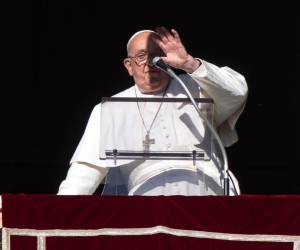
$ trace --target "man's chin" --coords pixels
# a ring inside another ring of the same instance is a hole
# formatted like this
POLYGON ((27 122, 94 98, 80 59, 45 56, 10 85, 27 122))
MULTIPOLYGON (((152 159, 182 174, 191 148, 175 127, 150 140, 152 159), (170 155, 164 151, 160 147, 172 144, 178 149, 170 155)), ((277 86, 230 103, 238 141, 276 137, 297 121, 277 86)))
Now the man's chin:
POLYGON ((160 91, 163 89, 164 89, 165 85, 160 82, 153 82, 146 85, 148 86, 144 89, 143 90, 142 92, 147 93, 159 92, 160 91))

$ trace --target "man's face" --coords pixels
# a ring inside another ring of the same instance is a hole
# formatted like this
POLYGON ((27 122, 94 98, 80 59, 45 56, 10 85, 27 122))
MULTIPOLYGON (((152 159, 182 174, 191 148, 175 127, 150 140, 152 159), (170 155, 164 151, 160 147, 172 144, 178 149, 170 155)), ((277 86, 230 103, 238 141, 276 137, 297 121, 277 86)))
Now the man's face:
POLYGON ((150 93, 159 91, 165 88, 169 81, 169 76, 165 73, 155 67, 152 63, 153 57, 158 56, 164 56, 163 52, 155 42, 153 38, 158 36, 154 33, 148 32, 143 32, 135 37, 129 44, 128 53, 128 58, 124 59, 124 65, 128 71, 129 75, 133 77, 135 82, 139 88, 143 93, 150 93))

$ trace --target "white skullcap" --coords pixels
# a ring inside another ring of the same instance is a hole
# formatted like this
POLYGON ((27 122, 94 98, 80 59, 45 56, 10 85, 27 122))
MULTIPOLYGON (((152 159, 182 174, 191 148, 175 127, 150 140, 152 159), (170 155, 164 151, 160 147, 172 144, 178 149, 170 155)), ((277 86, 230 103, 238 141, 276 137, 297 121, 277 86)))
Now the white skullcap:
POLYGON ((151 33, 158 34, 158 33, 152 30, 141 30, 139 31, 138 31, 132 35, 129 39, 127 43, 127 52, 128 54, 129 46, 129 45, 134 38, 138 35, 142 33, 147 32, 151 33))

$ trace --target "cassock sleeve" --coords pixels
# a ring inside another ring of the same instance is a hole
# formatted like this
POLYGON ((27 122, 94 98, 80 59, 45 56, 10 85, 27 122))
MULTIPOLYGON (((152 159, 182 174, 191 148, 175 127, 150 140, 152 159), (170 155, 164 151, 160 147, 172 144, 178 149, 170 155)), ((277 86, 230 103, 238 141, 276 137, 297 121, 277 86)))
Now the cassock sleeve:
POLYGON ((228 67, 219 67, 201 59, 201 66, 194 72, 190 76, 199 83, 202 97, 209 97, 213 99, 215 104, 214 115, 215 124, 217 128, 220 137, 225 146, 229 146, 236 142, 238 138, 235 128, 236 123, 245 106, 248 92, 248 88, 245 79, 242 75, 228 67))
POLYGON ((90 194, 94 193, 96 189, 102 180, 105 176, 107 172, 105 168, 105 161, 99 159, 100 129, 101 105, 100 103, 94 107, 89 119, 84 133, 76 150, 71 159, 70 163, 71 165, 69 169, 65 181, 64 179, 59 188, 58 195, 79 195, 90 194))
POLYGON ((91 164, 97 166, 101 167, 105 167, 105 161, 99 159, 100 153, 100 130, 101 108, 101 104, 97 104, 94 108, 90 116, 85 130, 80 142, 77 147, 75 152, 72 157, 70 163, 77 162, 83 162, 91 164))
POLYGON ((93 194, 106 174, 106 170, 103 168, 99 168, 99 167, 84 163, 75 162, 71 164, 66 177, 61 183, 59 188, 58 195, 88 195, 93 194))

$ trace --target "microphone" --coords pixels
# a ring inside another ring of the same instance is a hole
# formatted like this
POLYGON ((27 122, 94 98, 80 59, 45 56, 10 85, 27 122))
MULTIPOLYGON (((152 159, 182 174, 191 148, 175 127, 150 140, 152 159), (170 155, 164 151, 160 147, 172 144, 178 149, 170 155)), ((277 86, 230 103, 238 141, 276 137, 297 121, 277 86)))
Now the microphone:
POLYGON ((152 64, 156 67, 168 74, 172 76, 173 78, 175 74, 174 72, 169 65, 166 64, 161 58, 157 56, 152 59, 152 64))

